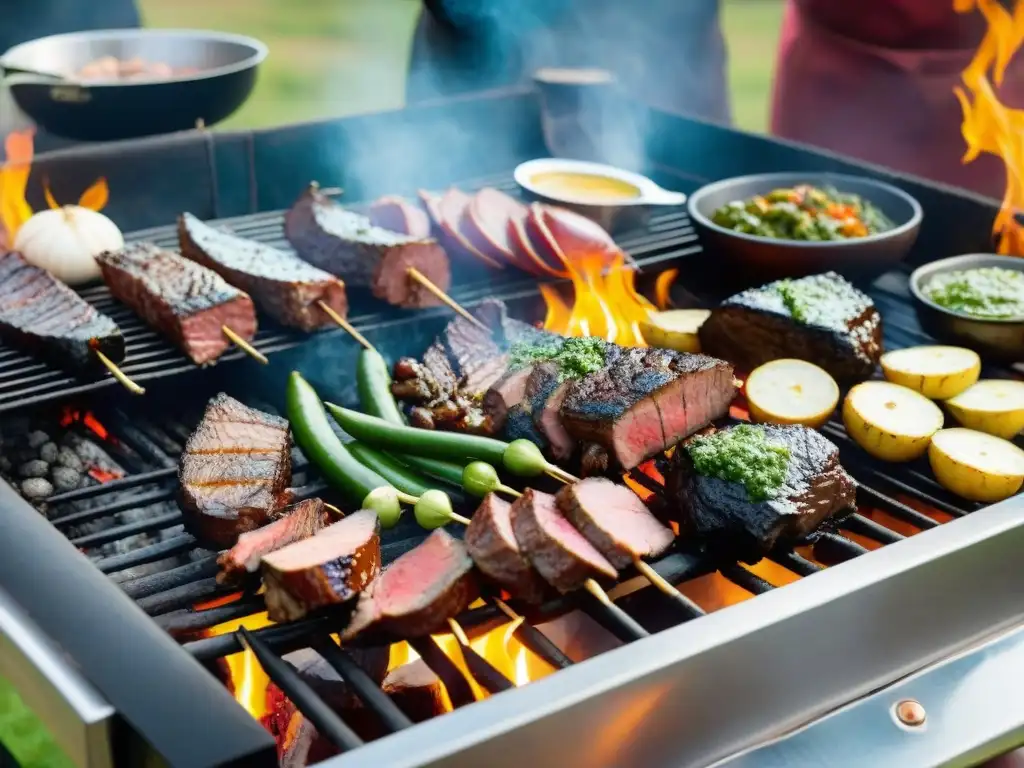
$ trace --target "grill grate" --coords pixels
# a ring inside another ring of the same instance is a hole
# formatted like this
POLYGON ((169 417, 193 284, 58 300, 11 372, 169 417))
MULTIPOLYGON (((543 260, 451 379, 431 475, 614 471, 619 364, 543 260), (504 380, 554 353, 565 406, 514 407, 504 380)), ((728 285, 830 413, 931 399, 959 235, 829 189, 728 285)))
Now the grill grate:
MULTIPOLYGON (((93 285, 79 291, 85 299, 117 322, 126 340, 126 358, 120 368, 134 381, 143 382, 170 377, 194 371, 197 367, 177 349, 148 327, 129 309, 115 300, 105 285, 93 285)), ((9 347, 0 346, 0 412, 29 405, 58 400, 118 384, 109 374, 94 380, 80 379, 9 347)), ((695 234, 686 214, 680 210, 671 210, 654 216, 646 228, 623 233, 616 241, 642 265, 655 265, 699 252, 695 234)), ((287 250, 291 250, 283 233, 283 211, 276 211, 221 220, 222 224, 240 236, 257 240, 287 250)), ((494 283, 500 280, 502 292, 535 287, 535 281, 521 272, 509 269, 491 279, 477 280, 453 287, 451 292, 461 303, 470 305, 496 292, 494 283)), ((306 342, 311 336, 276 325, 261 313, 259 330, 252 344, 265 356, 294 348, 306 342)), ((350 299, 351 322, 361 329, 389 318, 393 320, 396 311, 370 299, 354 295, 350 299)), ((150 241, 167 248, 177 249, 177 232, 175 226, 164 226, 129 234, 129 241, 150 241)), ((460 185, 468 192, 490 185, 519 198, 519 188, 507 173, 500 176, 473 180, 460 185)), ((247 354, 232 348, 219 359, 225 362, 247 359, 247 354)), ((330 328, 314 335, 343 333, 330 328)))

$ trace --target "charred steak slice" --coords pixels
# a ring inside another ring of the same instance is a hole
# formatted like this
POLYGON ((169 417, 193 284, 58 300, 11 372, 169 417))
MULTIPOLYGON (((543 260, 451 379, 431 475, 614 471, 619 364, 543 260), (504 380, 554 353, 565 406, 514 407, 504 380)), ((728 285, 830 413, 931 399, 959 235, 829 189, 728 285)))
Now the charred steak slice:
POLYGON ((247 294, 229 284, 217 273, 183 257, 150 244, 130 244, 122 251, 101 253, 97 258, 104 279, 114 296, 132 309, 150 325, 170 339, 197 365, 215 360, 232 344, 222 331, 225 326, 244 339, 251 341, 258 327, 253 302, 247 294))
POLYGON ((561 406, 561 417, 566 430, 578 440, 595 442, 605 447, 622 468, 630 469, 727 414, 736 392, 732 366, 721 360, 703 355, 693 355, 655 348, 624 348, 612 346, 608 350, 605 368, 571 382, 561 406))
POLYGON ((765 439, 772 444, 788 447, 789 457, 782 484, 775 496, 764 500, 752 500, 744 483, 698 474, 687 447, 682 446, 674 452, 666 479, 666 497, 678 505, 682 535, 697 535, 732 556, 755 562, 779 543, 794 543, 806 538, 824 521, 838 514, 854 510, 856 502, 856 484, 840 464, 838 448, 819 433, 803 426, 773 426, 753 427, 742 425, 719 433, 737 429, 763 429, 765 439))
POLYGON ((511 521, 517 544, 541 576, 552 586, 564 594, 580 587, 590 578, 617 578, 616 570, 601 553, 586 540, 558 510, 554 496, 527 488, 511 506, 511 521))
POLYGON ((296 620, 317 609, 345 602, 357 596, 378 574, 380 567, 380 524, 375 512, 360 510, 325 528, 313 536, 286 546, 263 557, 262 566, 268 616, 275 622, 296 620))
POLYGON ((117 364, 125 358, 125 343, 118 326, 49 272, 26 262, 18 252, 7 252, 0 256, 0 336, 12 345, 71 371, 97 374, 106 370, 95 355, 95 351, 101 352, 117 364))
POLYGON ((527 385, 533 370, 533 366, 527 366, 506 373, 492 385, 488 389, 484 395, 482 403, 484 412, 491 420, 496 432, 503 431, 511 411, 527 398, 527 385))
POLYGON ((728 299, 715 309, 699 330, 702 349, 708 353, 725 358, 747 373, 762 364, 778 358, 798 358, 818 365, 842 382, 858 381, 870 377, 883 351, 881 318, 871 299, 834 272, 792 280, 783 280, 743 292, 728 299))
POLYGON ((307 499, 282 510, 280 518, 269 524, 255 530, 242 533, 233 547, 220 555, 217 562, 221 569, 216 580, 221 583, 231 583, 258 571, 262 557, 287 545, 311 537, 329 523, 331 517, 321 499, 307 499))
POLYGON ((465 533, 465 544, 477 568, 490 579, 517 598, 532 603, 539 603, 547 591, 545 583, 520 550, 513 531, 511 519, 511 505, 493 493, 489 493, 477 508, 465 533))
POLYGON ((442 290, 447 291, 451 280, 449 261, 443 249, 433 239, 408 236, 376 227, 363 215, 347 210, 311 185, 285 215, 285 234, 301 258, 321 269, 341 277, 351 286, 370 287, 375 297, 397 306, 411 308, 438 306, 441 302, 418 282, 407 275, 409 268, 416 268, 442 290))
POLYGON ((556 495, 558 508, 588 540, 617 568, 626 568, 636 558, 657 557, 664 553, 674 542, 674 533, 658 521, 639 497, 627 487, 603 478, 588 478, 564 487, 556 495))
POLYGON ((473 562, 464 544, 442 529, 436 529, 419 545, 396 560, 371 585, 360 597, 354 616, 343 634, 343 639, 349 639, 372 626, 398 637, 412 638, 424 636, 447 627, 447 621, 465 609, 478 595, 478 587, 473 572, 473 562))
POLYGON ((553 361, 545 361, 532 366, 530 374, 526 382, 523 399, 509 411, 504 434, 508 440, 523 439, 529 440, 545 450, 549 447, 547 438, 540 428, 540 418, 543 414, 546 402, 559 387, 561 383, 560 366, 553 361))
POLYGON ((186 527, 195 536, 220 548, 233 547, 241 534, 261 527, 277 516, 280 510, 290 502, 291 494, 287 487, 291 479, 291 437, 287 420, 251 408, 222 393, 211 400, 198 427, 187 443, 179 465, 180 503, 186 527))
POLYGON ((334 323, 319 305, 321 301, 343 317, 347 315, 348 304, 344 285, 339 279, 301 260, 293 254, 250 240, 238 237, 204 223, 189 212, 179 216, 178 228, 179 242, 182 255, 216 272, 233 285, 249 293, 261 308, 282 324, 309 331, 334 323))

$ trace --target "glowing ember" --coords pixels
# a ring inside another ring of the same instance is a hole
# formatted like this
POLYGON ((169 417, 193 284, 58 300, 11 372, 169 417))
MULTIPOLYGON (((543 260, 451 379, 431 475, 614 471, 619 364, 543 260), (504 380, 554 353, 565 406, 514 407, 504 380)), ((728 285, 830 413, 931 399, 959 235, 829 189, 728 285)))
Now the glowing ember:
MULTIPOLYGON (((26 199, 26 191, 34 153, 34 131, 30 129, 9 134, 4 141, 5 161, 0 170, 0 246, 9 247, 13 242, 18 230, 34 214, 26 199)), ((78 202, 79 206, 99 211, 106 205, 109 195, 106 179, 100 178, 82 194, 78 202)), ((50 192, 48 185, 44 181, 44 192, 50 208, 61 208, 50 192)))
POLYGON ((659 310, 663 311, 671 308, 671 299, 670 294, 671 288, 679 274, 679 270, 674 268, 663 271, 657 276, 655 287, 655 302, 659 310))
POLYGON ((609 264, 607 253, 577 253, 567 266, 572 283, 574 298, 571 308, 553 285, 541 285, 540 290, 547 307, 544 328, 566 336, 595 336, 627 346, 646 346, 640 331, 640 325, 657 308, 635 290, 635 271, 625 265, 625 256, 620 252, 614 255, 609 264))
POLYGON ((973 161, 983 152, 1000 157, 1006 168, 1007 184, 1001 207, 993 226, 993 234, 998 240, 998 253, 1010 255, 1024 256, 1024 229, 1016 217, 1024 208, 1024 110, 1012 109, 1002 105, 991 84, 1001 85, 1008 63, 1024 41, 1024 2, 1016 0, 1012 14, 996 0, 953 0, 956 12, 965 13, 979 10, 986 19, 987 31, 972 61, 962 74, 964 88, 956 87, 954 91, 963 111, 962 134, 968 147, 962 160, 965 164, 973 161))
POLYGON ((59 422, 62 427, 68 427, 75 423, 80 423, 102 440, 107 441, 116 442, 104 425, 89 411, 80 411, 66 406, 63 412, 59 422))
POLYGON ((123 474, 106 470, 96 467, 92 467, 87 470, 88 475, 100 483, 105 483, 122 478, 123 474))

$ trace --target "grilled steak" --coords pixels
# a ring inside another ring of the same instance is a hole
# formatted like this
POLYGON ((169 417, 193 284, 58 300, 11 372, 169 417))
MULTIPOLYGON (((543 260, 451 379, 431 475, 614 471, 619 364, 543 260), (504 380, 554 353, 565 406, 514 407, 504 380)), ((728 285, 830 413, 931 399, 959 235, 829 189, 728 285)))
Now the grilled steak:
POLYGON ((188 212, 179 217, 178 228, 179 242, 182 255, 216 272, 233 285, 249 293, 261 308, 280 323, 307 331, 333 324, 333 320, 318 305, 321 301, 344 318, 348 308, 344 284, 335 277, 308 264, 292 254, 254 241, 238 237, 208 225, 188 212))
POLYGON ((511 521, 517 544, 539 573, 549 584, 565 594, 580 587, 590 578, 616 578, 617 572, 604 556, 586 540, 558 510, 554 496, 527 488, 521 497, 512 504, 511 521))
POLYGON ((405 638, 424 636, 447 627, 447 619, 455 616, 467 607, 478 594, 478 587, 473 572, 473 562, 464 544, 441 529, 436 529, 418 546, 397 559, 370 586, 360 597, 354 616, 343 634, 343 639, 349 639, 371 627, 405 638))
POLYGON ((130 244, 123 251, 103 253, 96 257, 104 279, 115 297, 129 306, 150 325, 170 339, 196 364, 212 362, 232 344, 222 331, 225 326, 244 339, 251 341, 258 327, 253 302, 247 294, 230 285, 215 272, 178 255, 149 244, 130 244))
POLYGON ((280 518, 258 529, 241 534, 233 547, 219 556, 218 563, 221 569, 217 577, 218 583, 231 583, 257 571, 262 557, 289 544, 311 537, 329 523, 331 517, 321 499, 309 499, 297 503, 283 510, 280 518))
POLYGON ((355 597, 377 576, 380 568, 380 524, 375 512, 360 510, 325 528, 312 537, 288 545, 261 558, 268 616, 274 621, 296 620, 319 608, 345 602, 355 597))
MULTIPOLYGON (((539 409, 535 407, 532 412, 532 417, 537 428, 548 444, 551 455, 557 461, 566 461, 576 452, 577 443, 568 432, 562 422, 561 415, 561 407, 571 385, 570 380, 558 384, 551 390, 539 409)), ((607 468, 607 452, 599 446, 595 446, 594 450, 598 451, 603 459, 605 471, 607 468)))
POLYGON ((639 497, 627 487, 603 478, 589 478, 562 488, 556 496, 558 508, 573 525, 617 568, 626 568, 636 558, 656 557, 664 553, 674 542, 674 533, 658 521, 639 497))
POLYGON ((490 418, 496 432, 502 431, 505 427, 510 411, 524 401, 527 396, 527 385, 535 366, 526 366, 506 373, 487 389, 482 401, 484 413, 490 418))
POLYGON ((220 548, 232 547, 242 533, 261 527, 277 516, 280 510, 290 502, 291 494, 287 487, 291 479, 291 437, 287 420, 251 408, 222 393, 209 402, 201 422, 187 443, 179 464, 180 502, 186 528, 197 537, 220 548))
POLYGON ((435 240, 394 233, 374 226, 368 218, 344 208, 321 193, 315 186, 310 186, 285 215, 285 233, 301 258, 320 268, 343 278, 351 286, 370 287, 374 296, 396 306, 414 308, 440 305, 441 301, 406 273, 410 268, 416 268, 442 290, 448 291, 451 275, 447 256, 435 240))
POLYGON ((100 351, 116 364, 125 358, 125 342, 115 322, 99 312, 70 288, 45 270, 27 263, 19 253, 7 252, 0 256, 0 334, 7 343, 69 370, 94 374, 106 371, 93 352, 100 351))
POLYGON ((802 540, 810 534, 826 519, 856 507, 856 484, 839 463, 838 448, 818 432, 802 426, 764 426, 765 435, 769 442, 786 445, 791 453, 782 488, 774 498, 763 501, 751 501, 743 484, 718 478, 698 475, 687 450, 682 447, 674 452, 666 478, 666 497, 678 505, 682 535, 695 535, 705 538, 713 547, 726 550, 729 555, 755 562, 780 542, 790 543, 802 540))
POLYGON ((465 544, 477 568, 489 578, 517 598, 532 603, 539 603, 547 592, 545 583, 519 549, 511 524, 511 505, 494 494, 490 492, 477 508, 465 533, 465 544))
POLYGON ((627 348, 609 346, 605 368, 573 381, 568 388, 560 412, 565 429, 576 439, 592 441, 604 446, 623 469, 631 469, 644 460, 666 449, 715 420, 726 415, 736 392, 731 365, 715 358, 652 348, 627 348))
POLYGON ((519 439, 527 439, 544 449, 548 449, 548 440, 538 426, 547 401, 560 386, 560 369, 558 364, 550 360, 534 365, 527 380, 522 400, 509 411, 504 435, 510 440, 519 439))
POLYGON ((704 352, 728 359, 747 373, 762 364, 778 358, 797 358, 819 365, 839 381, 852 382, 870 377, 883 351, 881 318, 870 298, 833 272, 794 280, 779 281, 732 296, 715 309, 698 331, 704 352))

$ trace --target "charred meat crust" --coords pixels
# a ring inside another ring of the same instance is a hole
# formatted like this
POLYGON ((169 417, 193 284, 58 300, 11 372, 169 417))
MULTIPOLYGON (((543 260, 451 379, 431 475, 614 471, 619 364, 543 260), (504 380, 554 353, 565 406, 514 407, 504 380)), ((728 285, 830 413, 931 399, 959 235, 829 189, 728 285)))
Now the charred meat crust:
POLYGON ((658 521, 639 497, 628 488, 603 478, 588 478, 564 487, 556 495, 558 508, 591 544, 618 569, 626 568, 636 558, 659 557, 674 543, 674 533, 658 521))
POLYGON ((414 308, 440 305, 440 301, 406 273, 413 266, 443 290, 447 291, 451 281, 450 266, 444 250, 433 239, 413 237, 379 228, 373 225, 368 217, 343 208, 311 185, 285 215, 285 234, 301 258, 321 269, 344 278, 349 285, 371 288, 374 296, 397 306, 414 308))
POLYGON ((545 581, 560 592, 567 593, 580 587, 590 578, 616 579, 617 571, 558 511, 554 496, 527 488, 512 505, 511 520, 518 546, 545 581))
POLYGON ((840 298, 832 303, 835 310, 824 313, 810 325, 795 320, 778 290, 779 282, 748 290, 729 298, 713 311, 699 332, 702 347, 707 353, 726 358, 747 372, 771 360, 782 358, 797 358, 817 364, 841 382, 859 381, 871 376, 882 353, 882 320, 871 299, 834 272, 802 279, 817 280, 831 285, 840 298))
POLYGON ((345 602, 357 596, 376 577, 380 568, 380 525, 375 512, 360 510, 325 528, 312 537, 289 545, 262 557, 262 567, 268 616, 275 621, 296 620, 317 609, 345 602))
POLYGON ((209 225, 189 213, 179 216, 178 226, 179 242, 182 255, 218 273, 233 285, 249 293, 260 307, 277 321, 309 332, 334 323, 319 305, 321 301, 342 316, 347 316, 348 306, 344 283, 334 276, 307 263, 292 254, 261 243, 239 237, 209 225))
POLYGON ((256 333, 257 323, 253 302, 247 294, 229 284, 217 273, 179 255, 150 244, 130 244, 123 251, 102 253, 96 257, 104 279, 114 296, 130 307, 152 327, 167 337, 198 365, 214 361, 232 344, 222 331, 225 326, 244 339, 251 340, 256 333))
POLYGON ((511 505, 491 492, 483 500, 472 517, 465 534, 465 544, 477 568, 494 583, 507 590, 516 598, 531 603, 539 603, 548 591, 546 585, 520 550, 511 524, 511 505))
POLYGON ((282 510, 280 518, 258 529, 241 534, 233 547, 219 556, 217 561, 220 571, 217 576, 218 584, 234 583, 259 570, 260 562, 262 557, 287 545, 313 536, 330 522, 330 516, 322 500, 315 498, 301 501, 282 510))
POLYGON ((791 451, 786 477, 777 497, 764 501, 750 501, 744 485, 717 478, 697 475, 686 449, 674 451, 666 477, 666 498, 677 506, 682 536, 698 536, 715 549, 750 562, 756 562, 780 542, 789 544, 809 539, 823 522, 854 510, 856 505, 856 484, 840 464, 838 448, 818 432, 801 426, 765 426, 766 436, 772 442, 785 444, 791 451))
POLYGON ((240 534, 259 528, 275 518, 292 499, 287 487, 291 479, 291 436, 287 420, 251 408, 222 393, 211 399, 199 425, 188 441, 179 464, 180 495, 179 500, 186 529, 202 541, 224 548, 233 547, 240 534))
POLYGON ((113 320, 99 312, 70 288, 47 271, 27 263, 19 253, 8 252, 0 255, 0 335, 8 343, 70 371, 96 375, 106 371, 94 352, 100 351, 115 363, 120 363, 125 358, 125 342, 118 327, 113 320))

